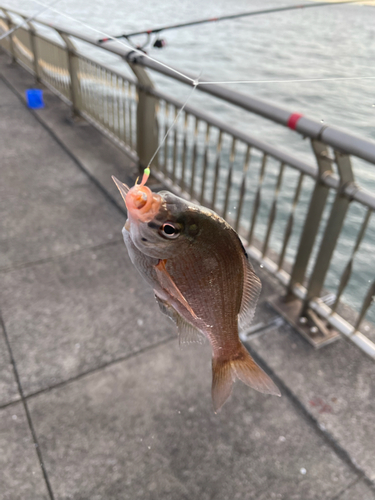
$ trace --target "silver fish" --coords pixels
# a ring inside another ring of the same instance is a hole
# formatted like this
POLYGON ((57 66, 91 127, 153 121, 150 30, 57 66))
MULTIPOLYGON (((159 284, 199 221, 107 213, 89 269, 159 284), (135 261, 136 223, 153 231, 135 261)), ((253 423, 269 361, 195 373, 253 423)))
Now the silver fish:
POLYGON ((181 342, 201 342, 207 338, 212 348, 212 397, 214 410, 218 411, 230 395, 234 381, 238 378, 247 385, 263 393, 280 395, 279 390, 268 376, 254 361, 239 339, 239 330, 247 328, 252 321, 261 288, 261 284, 252 267, 239 237, 232 227, 212 210, 194 204, 165 191, 154 193, 145 185, 150 169, 146 169, 141 182, 130 188, 113 177, 127 207, 128 218, 123 229, 123 237, 132 263, 153 289, 161 311, 176 323, 181 342))

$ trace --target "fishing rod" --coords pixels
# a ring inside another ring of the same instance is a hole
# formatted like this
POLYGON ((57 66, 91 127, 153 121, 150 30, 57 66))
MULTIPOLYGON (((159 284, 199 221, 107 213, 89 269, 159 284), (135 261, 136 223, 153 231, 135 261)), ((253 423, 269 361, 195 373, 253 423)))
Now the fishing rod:
MULTIPOLYGON (((298 4, 287 6, 273 8, 240 13, 209 18, 184 23, 174 24, 152 29, 127 33, 111 37, 112 38, 103 38, 98 40, 98 43, 103 43, 114 39, 125 38, 131 43, 129 39, 132 37, 140 35, 147 35, 147 40, 143 45, 137 48, 143 49, 149 42, 151 35, 158 34, 163 31, 188 27, 208 23, 236 19, 244 17, 249 17, 261 15, 294 10, 328 6, 343 4, 358 3, 364 0, 344 0, 335 2, 337 1, 316 2, 309 4, 298 4)), ((153 46, 157 48, 162 48, 165 44, 164 40, 158 38, 155 42, 153 46)))

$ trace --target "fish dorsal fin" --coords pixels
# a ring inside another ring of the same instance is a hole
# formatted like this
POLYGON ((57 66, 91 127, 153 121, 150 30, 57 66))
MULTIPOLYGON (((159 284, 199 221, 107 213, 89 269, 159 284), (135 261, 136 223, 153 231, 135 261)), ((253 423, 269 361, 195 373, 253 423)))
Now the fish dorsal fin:
POLYGON ((155 267, 156 272, 160 285, 175 299, 182 304, 191 315, 194 319, 198 319, 196 315, 190 306, 187 301, 178 288, 173 279, 169 273, 166 268, 166 260, 161 259, 155 267))
POLYGON ((156 300, 162 313, 169 317, 177 326, 179 338, 179 342, 181 346, 187 345, 195 343, 204 344, 206 340, 206 337, 190 323, 183 318, 181 316, 167 301, 163 300, 155 294, 156 300))
POLYGON ((240 331, 243 331, 250 327, 253 319, 257 303, 261 290, 261 281, 255 273, 251 264, 245 254, 243 259, 244 273, 243 293, 240 312, 238 318, 240 331))

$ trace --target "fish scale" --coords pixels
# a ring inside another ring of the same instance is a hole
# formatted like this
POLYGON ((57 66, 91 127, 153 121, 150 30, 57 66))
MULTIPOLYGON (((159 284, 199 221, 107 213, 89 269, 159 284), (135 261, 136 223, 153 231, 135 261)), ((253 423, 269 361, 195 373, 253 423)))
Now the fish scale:
POLYGON ((235 253, 235 258, 228 253, 228 249, 221 238, 219 244, 211 243, 215 240, 208 238, 210 245, 195 245, 182 255, 176 258, 168 259, 167 268, 179 288, 199 318, 204 318, 205 324, 213 327, 207 329, 207 335, 213 334, 213 340, 217 340, 224 335, 230 341, 231 337, 238 338, 237 324, 237 316, 240 310, 242 294, 242 278, 240 258, 235 253))

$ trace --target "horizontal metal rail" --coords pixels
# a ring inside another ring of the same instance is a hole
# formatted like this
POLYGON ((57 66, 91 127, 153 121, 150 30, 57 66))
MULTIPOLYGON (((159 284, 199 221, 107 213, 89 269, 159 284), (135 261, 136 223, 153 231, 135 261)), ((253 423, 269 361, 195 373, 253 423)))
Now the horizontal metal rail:
MULTIPOLYGON (((270 156, 280 161, 290 165, 292 167, 317 180, 319 174, 318 169, 315 165, 311 165, 297 157, 290 154, 273 146, 230 125, 214 116, 208 112, 202 111, 198 108, 188 104, 184 107, 186 112, 195 116, 201 121, 205 121, 214 127, 225 132, 239 140, 247 144, 265 152, 270 156)), ((375 211, 375 196, 370 192, 365 189, 358 186, 346 185, 341 193, 345 195, 350 199, 355 200, 375 211)), ((183 102, 170 96, 164 92, 157 89, 145 89, 149 94, 154 96, 161 100, 169 103, 178 108, 182 106, 183 102)), ((340 186, 339 176, 331 171, 326 175, 320 181, 328 187, 338 190, 340 186)))
MULTIPOLYGON (((375 359, 375 344, 364 334, 375 327, 364 320, 370 309, 375 290, 375 268, 369 269, 366 283, 362 282, 355 268, 362 251, 375 251, 375 195, 357 184, 354 179, 350 158, 355 156, 371 163, 370 169, 375 162, 375 143, 305 117, 270 103, 249 97, 219 85, 203 84, 197 86, 197 90, 288 127, 310 139, 315 159, 311 164, 277 147, 241 131, 202 110, 187 104, 160 150, 153 166, 153 174, 172 191, 211 207, 229 221, 241 235, 251 257, 258 261, 286 287, 288 300, 300 301, 299 319, 310 322, 310 331, 317 331, 313 319, 318 316, 318 326, 323 320, 321 345, 333 339, 331 328, 338 331, 375 359), (336 254, 342 235, 354 234, 346 264, 339 266, 336 254), (353 279, 362 294, 356 308, 345 308, 345 293, 353 279), (337 287, 330 305, 324 298, 327 276, 333 273, 337 287), (353 206, 358 212, 355 218, 347 216, 353 206)), ((90 121, 143 166, 147 164, 184 103, 155 88, 144 67, 188 85, 195 85, 192 78, 117 44, 107 42, 104 47, 85 35, 38 21, 17 29, 0 44, 12 57, 71 106, 74 113, 90 121), (80 53, 73 44, 78 39, 124 58, 136 77, 128 76, 121 71, 80 53), (37 24, 45 25, 60 35, 60 43, 35 29, 37 24)), ((16 25, 11 13, 23 15, 8 9, 2 9, 5 15, 0 18, 0 33, 16 25)), ((310 342, 319 345, 312 332, 310 342)))
MULTIPOLYGON (((318 139, 330 146, 375 164, 375 142, 367 140, 333 126, 305 117, 301 115, 292 128, 304 136, 313 139, 318 139)), ((185 71, 174 71, 162 64, 143 55, 140 51, 130 50, 114 41, 107 41, 105 47, 94 38, 74 30, 63 29, 51 23, 45 23, 39 20, 38 23, 53 29, 62 34, 73 37, 96 46, 107 51, 118 55, 133 63, 157 72, 188 85, 193 86, 197 78, 185 71)), ((258 98, 254 98, 220 85, 213 85, 205 84, 199 86, 199 90, 249 111, 287 127, 291 127, 290 119, 297 113, 258 98)), ((16 14, 26 19, 26 16, 13 9, 5 8, 7 12, 16 14)), ((205 83, 204 79, 199 82, 205 83)))

